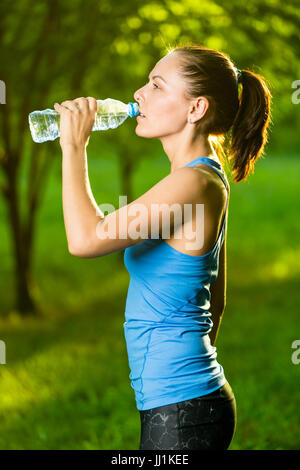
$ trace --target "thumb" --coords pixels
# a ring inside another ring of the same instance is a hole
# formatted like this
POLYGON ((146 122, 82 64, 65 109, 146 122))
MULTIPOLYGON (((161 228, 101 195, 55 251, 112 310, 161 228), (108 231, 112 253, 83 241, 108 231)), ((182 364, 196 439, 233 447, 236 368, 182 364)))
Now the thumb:
POLYGON ((57 103, 54 103, 54 109, 58 112, 59 112, 64 109, 65 109, 64 107, 57 103))

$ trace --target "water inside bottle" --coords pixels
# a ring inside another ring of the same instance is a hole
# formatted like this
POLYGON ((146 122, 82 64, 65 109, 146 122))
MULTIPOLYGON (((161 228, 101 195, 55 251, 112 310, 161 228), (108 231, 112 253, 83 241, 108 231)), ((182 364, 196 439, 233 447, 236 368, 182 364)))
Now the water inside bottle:
MULTIPOLYGON (((139 114, 139 106, 136 102, 126 104, 118 100, 108 98, 104 100, 97 100, 98 105, 98 109, 94 125, 91 131, 107 130, 111 128, 114 129, 121 125, 129 116, 133 117, 139 114)), ((40 143, 50 140, 55 140, 60 134, 60 115, 55 109, 47 109, 40 111, 35 111, 29 114, 29 124, 32 137, 35 142, 40 143)))

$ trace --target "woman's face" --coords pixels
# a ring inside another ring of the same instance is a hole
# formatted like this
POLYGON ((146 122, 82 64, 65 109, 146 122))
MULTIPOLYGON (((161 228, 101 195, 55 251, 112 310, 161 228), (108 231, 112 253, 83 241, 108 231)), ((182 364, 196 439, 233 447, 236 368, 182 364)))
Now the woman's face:
POLYGON ((187 123, 189 107, 191 103, 184 97, 185 84, 182 78, 178 74, 178 68, 180 64, 178 54, 175 51, 162 58, 155 66, 150 75, 149 82, 134 93, 134 98, 139 104, 140 112, 146 116, 137 118, 138 124, 135 131, 137 135, 147 138, 157 138, 164 137, 181 132, 187 123), (158 75, 163 78, 156 77, 158 75))

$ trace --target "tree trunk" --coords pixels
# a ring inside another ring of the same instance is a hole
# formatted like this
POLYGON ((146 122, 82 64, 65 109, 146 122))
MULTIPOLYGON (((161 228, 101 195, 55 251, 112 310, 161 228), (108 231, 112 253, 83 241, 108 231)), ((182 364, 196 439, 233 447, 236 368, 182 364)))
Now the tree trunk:
POLYGON ((33 290, 33 286, 31 278, 31 272, 30 265, 26 263, 23 258, 19 259, 15 258, 15 262, 16 298, 15 307, 17 311, 24 315, 32 314, 36 315, 40 312, 34 300, 33 290))
POLYGON ((123 150, 120 154, 120 181, 121 195, 127 195, 127 204, 131 203, 134 200, 132 184, 132 180, 133 164, 125 146, 123 146, 123 150))
MULTIPOLYGON (((29 231, 25 231, 22 224, 20 210, 20 206, 18 202, 16 168, 10 164, 10 170, 8 174, 8 182, 6 196, 7 202, 6 206, 7 212, 7 218, 11 233, 12 249, 14 254, 15 290, 15 308, 22 314, 37 314, 38 310, 33 298, 32 287, 31 272, 32 235, 29 231)), ((14 158, 12 155, 8 158, 14 158)))

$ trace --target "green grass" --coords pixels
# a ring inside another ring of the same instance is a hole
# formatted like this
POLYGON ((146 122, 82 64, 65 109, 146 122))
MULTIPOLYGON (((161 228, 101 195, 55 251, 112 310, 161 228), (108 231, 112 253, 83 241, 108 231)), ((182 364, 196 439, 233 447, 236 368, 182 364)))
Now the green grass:
MULTIPOLYGON (((16 312, 10 311, 13 300, 12 260, 9 236, 4 217, 4 206, 0 205, 1 254, 0 276, 0 338, 6 342, 6 365, 0 365, 0 449, 138 449, 140 422, 129 378, 129 369, 123 332, 124 312, 129 276, 117 253, 102 258, 82 259, 71 256, 67 250, 62 211, 60 161, 58 157, 51 176, 38 221, 36 245, 34 255, 34 273, 37 284, 36 294, 43 307, 44 315, 40 318, 22 319, 16 312)), ((300 338, 299 329, 300 279, 299 217, 300 203, 298 195, 300 162, 285 156, 274 158, 268 156, 257 163, 255 174, 244 183, 231 184, 227 247, 228 266, 227 303, 217 343, 218 358, 236 395, 238 418, 237 428, 230 449, 300 449, 298 412, 300 404, 299 387, 300 367, 291 362, 291 342, 300 338)), ((93 156, 88 162, 92 189, 98 204, 110 202, 118 207, 119 184, 116 159, 102 161, 93 156)), ((162 154, 138 165, 134 180, 136 197, 170 171, 166 157, 162 154)))

